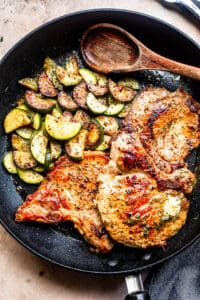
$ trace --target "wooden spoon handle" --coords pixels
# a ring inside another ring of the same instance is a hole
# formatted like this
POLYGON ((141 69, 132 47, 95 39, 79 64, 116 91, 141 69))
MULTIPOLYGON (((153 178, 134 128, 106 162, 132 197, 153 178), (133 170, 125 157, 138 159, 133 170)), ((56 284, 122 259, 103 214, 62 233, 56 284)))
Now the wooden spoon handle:
POLYGON ((141 52, 140 63, 139 61, 138 68, 140 68, 140 66, 143 70, 144 66, 147 69, 156 69, 175 72, 175 73, 198 80, 200 80, 200 68, 194 66, 188 65, 169 59, 158 54, 148 49, 144 49, 147 47, 142 47, 141 52))

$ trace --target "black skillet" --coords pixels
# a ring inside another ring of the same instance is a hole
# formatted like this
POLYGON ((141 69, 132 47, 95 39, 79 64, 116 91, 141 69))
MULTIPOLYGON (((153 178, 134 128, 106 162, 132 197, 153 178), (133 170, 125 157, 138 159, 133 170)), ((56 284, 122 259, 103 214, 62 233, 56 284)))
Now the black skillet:
MULTIPOLYGON (((0 64, 0 119, 1 123, 0 130, 1 137, 0 142, 0 156, 1 162, 5 152, 10 148, 9 136, 5 136, 2 124, 5 116, 22 92, 16 80, 28 76, 33 76, 40 71, 45 57, 50 56, 60 63, 73 52, 78 56, 81 64, 83 63, 80 53, 80 39, 84 31, 93 24, 103 22, 113 23, 122 27, 134 35, 151 49, 169 58, 192 65, 199 66, 200 60, 200 48, 188 37, 174 28, 159 20, 139 13, 123 10, 101 9, 74 13, 61 17, 46 24, 33 31, 20 41, 5 55, 0 64)), ((74 230, 72 225, 67 223, 57 227, 42 225, 34 223, 25 223, 19 224, 14 221, 14 215, 17 208, 28 193, 32 192, 36 188, 24 184, 15 177, 7 174, 0 163, 0 219, 2 224, 15 239, 32 252, 49 261, 69 269, 93 273, 106 274, 115 274, 137 272, 160 263, 181 251, 199 237, 200 221, 199 215, 200 209, 200 184, 199 175, 200 159, 198 155, 198 150, 194 150, 188 159, 191 169, 197 172, 197 183, 193 193, 189 197, 191 204, 187 222, 183 229, 169 241, 165 249, 155 248, 145 250, 137 250, 120 245, 116 245, 111 253, 106 255, 91 253, 86 243, 78 233, 74 230)), ((195 98, 200 100, 200 86, 199 82, 168 73, 167 72, 141 72, 134 74, 144 85, 151 84, 157 86, 161 85, 173 90, 180 86, 186 88, 195 98)))

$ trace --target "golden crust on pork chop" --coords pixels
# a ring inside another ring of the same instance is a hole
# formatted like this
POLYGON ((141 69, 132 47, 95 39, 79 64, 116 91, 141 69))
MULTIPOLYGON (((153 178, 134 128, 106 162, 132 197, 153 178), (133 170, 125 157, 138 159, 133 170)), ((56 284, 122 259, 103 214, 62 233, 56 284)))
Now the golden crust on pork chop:
POLYGON ((103 167, 108 161, 108 156, 104 153, 92 151, 89 151, 84 153, 84 159, 80 162, 75 162, 71 160, 66 156, 60 157, 40 186, 33 194, 27 196, 26 200, 18 209, 15 217, 17 222, 28 221, 34 221, 53 224, 66 221, 71 221, 74 223, 74 227, 82 234, 86 241, 94 247, 96 251, 104 253, 109 251, 114 246, 107 234, 101 221, 99 213, 96 206, 96 196, 98 188, 97 183, 97 177, 103 167))
POLYGON ((140 93, 134 101, 132 106, 127 116, 124 121, 124 126, 112 144, 111 153, 111 157, 117 164, 122 171, 126 171, 136 167, 141 168, 155 178, 159 184, 160 188, 165 189, 169 188, 176 189, 189 193, 191 192, 195 181, 195 177, 193 173, 189 171, 184 160, 193 148, 199 147, 200 141, 199 118, 200 104, 185 92, 179 89, 172 93, 163 88, 155 88, 149 87, 140 93))
POLYGON ((127 246, 143 248, 146 248, 150 246, 164 246, 167 240, 179 231, 184 224, 186 220, 189 203, 185 198, 183 193, 172 190, 159 191, 157 187, 156 181, 146 174, 140 171, 121 175, 106 174, 99 176, 99 181, 98 206, 102 220, 108 232, 113 239, 114 240, 127 246))

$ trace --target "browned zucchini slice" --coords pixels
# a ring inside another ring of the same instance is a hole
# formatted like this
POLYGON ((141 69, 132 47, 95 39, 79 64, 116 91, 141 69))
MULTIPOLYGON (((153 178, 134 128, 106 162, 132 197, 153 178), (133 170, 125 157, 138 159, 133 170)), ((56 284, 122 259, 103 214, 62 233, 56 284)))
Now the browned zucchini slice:
POLYGON ((117 134, 119 127, 118 120, 117 122, 116 118, 109 116, 104 116, 102 115, 95 118, 99 121, 99 122, 103 128, 106 135, 113 136, 117 134))
POLYGON ((84 152, 86 144, 86 142, 88 131, 85 129, 81 129, 77 136, 76 136, 70 140, 65 144, 65 148, 66 152, 71 159, 78 161, 82 160, 84 156, 84 152))
POLYGON ((38 83, 39 89, 41 94, 48 97, 55 97, 58 93, 58 91, 54 86, 52 82, 46 72, 42 72, 39 76, 38 79, 38 83))
POLYGON ((30 151, 28 152, 16 150, 14 151, 13 152, 13 159, 17 167, 21 169, 30 169, 36 166, 37 164, 37 162, 33 157, 30 151))
POLYGON ((38 84, 36 79, 34 78, 33 78, 28 77, 24 78, 20 80, 18 80, 19 83, 25 87, 32 90, 37 92, 38 90, 38 84))
POLYGON ((81 82, 77 85, 74 88, 73 93, 73 97, 75 101, 81 108, 88 109, 86 102, 87 97, 88 93, 88 91, 87 84, 83 81, 81 82))
POLYGON ((121 85, 117 83, 110 79, 108 80, 108 84, 110 92, 115 99, 122 102, 129 102, 133 99, 136 94, 136 91, 127 87, 121 85))
POLYGON ((57 65, 55 61, 49 57, 46 57, 44 61, 43 67, 45 72, 46 72, 53 84, 55 88, 59 90, 63 90, 63 86, 59 81, 56 74, 56 69, 57 65))
POLYGON ((97 79, 97 83, 96 84, 91 82, 89 84, 88 82, 88 87, 89 91, 95 95, 96 96, 103 96, 108 93, 108 82, 106 76, 102 74, 96 73, 95 74, 97 79))
POLYGON ((118 85, 119 84, 126 87, 136 90, 139 90, 140 88, 140 83, 138 82, 139 81, 131 77, 126 77, 118 81, 118 85))
POLYGON ((21 127, 25 126, 30 125, 32 121, 32 117, 30 113, 29 112, 19 108, 13 108, 15 109, 10 110, 6 116, 4 120, 4 128, 6 133, 9 133, 21 127))
POLYGON ((87 129, 88 129, 88 127, 90 123, 90 117, 88 113, 80 109, 78 109, 74 115, 73 117, 73 121, 76 122, 80 123, 82 126, 82 128, 87 129))
POLYGON ((77 103, 72 99, 72 97, 65 92, 64 91, 60 91, 62 92, 59 92, 57 100, 58 100, 58 102, 62 108, 68 110, 73 111, 77 109, 78 107, 77 103))
POLYGON ((62 151, 62 147, 60 143, 56 141, 50 141, 50 149, 51 157, 51 161, 55 160, 61 155, 62 151))
POLYGON ((29 90, 25 92, 25 100, 27 105, 33 110, 37 112, 43 113, 47 113, 51 111, 55 105, 55 100, 40 97, 39 95, 32 91, 29 91, 29 90))
POLYGON ((30 144, 29 140, 23 138, 16 134, 12 134, 11 139, 11 143, 13 150, 17 150, 27 152, 31 151, 30 150, 30 144))
POLYGON ((96 119, 92 119, 90 122, 88 129, 88 133, 86 143, 86 147, 90 149, 95 149, 101 143, 103 139, 104 133, 103 129, 101 125, 96 119))

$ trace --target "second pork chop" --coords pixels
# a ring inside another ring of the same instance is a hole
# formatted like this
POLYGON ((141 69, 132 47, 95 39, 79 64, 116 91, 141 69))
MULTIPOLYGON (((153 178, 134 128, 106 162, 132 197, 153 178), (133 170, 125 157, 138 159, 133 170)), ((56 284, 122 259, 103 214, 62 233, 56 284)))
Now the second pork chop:
POLYGON ((74 223, 74 227, 80 232, 88 243, 93 246, 95 251, 104 253, 109 251, 114 246, 107 234, 101 221, 99 213, 96 207, 96 196, 98 188, 97 183, 97 177, 103 167, 108 161, 108 156, 102 152, 89 151, 84 153, 84 159, 80 162, 75 162, 71 160, 66 156, 62 156, 56 163, 56 164, 50 171, 38 189, 32 194, 27 196, 26 200, 18 209, 16 213, 16 222, 29 221, 34 221, 53 224, 66 221, 71 221, 74 223))

